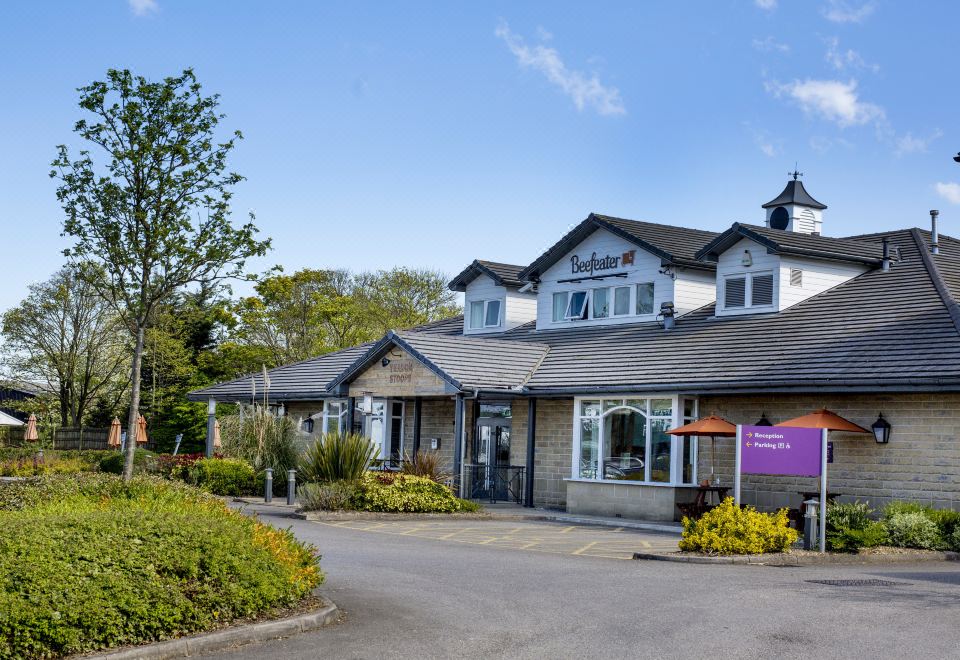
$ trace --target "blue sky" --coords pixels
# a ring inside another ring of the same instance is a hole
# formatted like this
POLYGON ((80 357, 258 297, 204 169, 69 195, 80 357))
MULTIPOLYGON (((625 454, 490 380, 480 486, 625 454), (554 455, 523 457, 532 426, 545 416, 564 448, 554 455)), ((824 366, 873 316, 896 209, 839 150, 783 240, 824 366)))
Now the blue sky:
POLYGON ((61 217, 48 171, 57 143, 74 144, 71 127, 80 116, 75 89, 114 67, 157 78, 193 66, 208 92, 221 93, 226 127, 242 129, 246 137, 234 154, 233 167, 249 179, 238 188, 234 207, 239 221, 250 208, 276 249, 252 268, 348 267, 356 270, 400 265, 432 267, 453 274, 475 257, 525 264, 591 211, 719 230, 736 221, 762 223, 761 205, 779 193, 796 161, 809 191, 826 205, 824 234, 841 235, 905 226, 927 226, 929 208, 940 208, 943 231, 960 236, 960 168, 950 157, 960 149, 957 27, 960 5, 950 2, 719 0, 714 2, 528 3, 193 2, 170 0, 101 0, 94 2, 9 2, 0 7, 0 83, 6 91, 0 110, 0 219, 7 239, 0 244, 0 310, 18 302, 30 282, 44 279, 62 263, 61 217))

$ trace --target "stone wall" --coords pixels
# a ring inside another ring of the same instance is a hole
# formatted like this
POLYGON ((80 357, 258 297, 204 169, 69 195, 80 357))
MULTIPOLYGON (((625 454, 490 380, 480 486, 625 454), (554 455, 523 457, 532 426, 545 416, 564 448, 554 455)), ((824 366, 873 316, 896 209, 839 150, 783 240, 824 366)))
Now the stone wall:
MULTIPOLYGON (((715 413, 735 423, 753 424, 765 413, 770 422, 776 423, 825 407, 868 429, 881 411, 892 426, 891 441, 885 445, 876 443, 872 435, 831 432, 830 439, 833 443, 833 463, 828 466, 828 490, 843 493, 843 501, 866 500, 878 507, 894 499, 916 500, 941 508, 960 509, 960 393, 926 394, 756 395, 732 397, 704 397, 699 400, 702 415, 715 413)), ((801 498, 797 491, 817 491, 818 478, 809 478, 743 475, 742 500, 765 510, 786 506, 798 508, 801 498)), ((722 485, 733 486, 734 439, 718 439, 716 447, 717 472, 722 485)), ((701 480, 710 474, 711 440, 704 438, 699 443, 699 476, 701 480)))
MULTIPOLYGON (((571 474, 573 399, 538 399, 536 414, 536 439, 534 489, 534 505, 540 507, 565 509, 567 502, 567 479, 571 474)), ((514 446, 523 445, 522 456, 525 465, 525 447, 527 435, 528 400, 516 400, 513 405, 513 430, 514 446)))

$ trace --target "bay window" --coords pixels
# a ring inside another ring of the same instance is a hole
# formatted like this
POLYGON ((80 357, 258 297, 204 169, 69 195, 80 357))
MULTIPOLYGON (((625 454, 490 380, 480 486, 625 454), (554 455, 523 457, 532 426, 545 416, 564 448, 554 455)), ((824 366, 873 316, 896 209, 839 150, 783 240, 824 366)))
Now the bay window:
POLYGON ((695 414, 696 399, 670 396, 668 397, 582 398, 575 401, 573 479, 664 484, 693 484, 696 477, 696 439, 675 438, 666 433, 669 429, 682 424, 684 419, 695 414))

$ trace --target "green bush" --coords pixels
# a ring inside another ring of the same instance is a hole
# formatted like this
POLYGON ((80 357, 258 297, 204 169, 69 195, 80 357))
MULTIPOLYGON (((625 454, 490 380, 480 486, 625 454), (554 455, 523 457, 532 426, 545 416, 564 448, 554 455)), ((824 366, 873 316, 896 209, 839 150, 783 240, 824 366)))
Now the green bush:
POLYGON ((760 513, 750 506, 738 507, 729 496, 719 505, 696 520, 684 516, 682 537, 679 546, 682 551, 696 551, 712 554, 756 554, 787 551, 798 538, 798 532, 789 526, 786 508, 772 514, 760 513))
POLYGON ((841 552, 857 552, 862 548, 880 546, 888 541, 888 535, 885 525, 872 519, 873 511, 866 502, 856 502, 852 503, 832 503, 827 506, 827 527, 826 536, 827 548, 832 551, 841 552))
POLYGON ((349 509, 353 508, 352 501, 358 491, 358 482, 338 481, 333 482, 311 483, 302 484, 298 490, 298 500, 302 508, 307 511, 331 511, 349 509))
POLYGON ((960 512, 948 509, 929 509, 926 514, 938 527, 942 539, 953 549, 958 548, 952 544, 952 540, 957 529, 960 528, 960 512))
POLYGON ((297 460, 299 452, 298 441, 299 435, 296 422, 288 416, 276 416, 268 407, 259 405, 240 405, 238 414, 221 418, 222 453, 224 457, 241 459, 251 465, 259 476, 266 468, 274 469, 274 483, 278 486, 285 484, 287 470, 297 468, 297 460))
POLYGON ((428 478, 439 483, 443 483, 452 477, 452 473, 447 469, 446 465, 438 451, 422 451, 414 455, 406 454, 402 469, 405 474, 424 477, 428 478))
POLYGON ((361 479, 378 453, 377 447, 364 435, 353 433, 344 434, 333 432, 322 436, 313 444, 307 448, 300 460, 298 475, 303 482, 354 481, 361 479))
POLYGON ((226 507, 223 502, 184 484, 141 476, 126 484, 111 475, 97 474, 81 477, 44 477, 34 482, 0 485, 0 658, 39 658, 86 652, 119 645, 143 643, 219 627, 232 620, 295 604, 323 579, 313 548, 297 542, 289 531, 276 530, 226 507))
POLYGON ((360 481, 360 487, 352 502, 357 510, 384 512, 424 512, 451 513, 477 510, 474 504, 457 498, 449 487, 435 482, 428 478, 396 473, 366 473, 360 481))
POLYGON ((254 495, 257 490, 257 479, 253 469, 247 462, 237 459, 203 458, 188 465, 175 468, 171 471, 171 476, 183 478, 187 482, 215 495, 226 496, 254 495))
POLYGON ((885 523, 891 544, 898 547, 925 549, 934 549, 942 546, 943 542, 937 525, 922 512, 908 512, 895 512, 885 523))
POLYGON ((954 528, 953 533, 945 540, 950 550, 960 552, 960 525, 954 528))
MULTIPOLYGON (((125 461, 125 454, 118 451, 114 451, 100 460, 99 467, 100 471, 118 475, 122 474, 125 461)), ((135 449, 134 456, 134 474, 143 474, 152 471, 155 466, 155 458, 154 454, 146 450, 140 449, 135 449)))

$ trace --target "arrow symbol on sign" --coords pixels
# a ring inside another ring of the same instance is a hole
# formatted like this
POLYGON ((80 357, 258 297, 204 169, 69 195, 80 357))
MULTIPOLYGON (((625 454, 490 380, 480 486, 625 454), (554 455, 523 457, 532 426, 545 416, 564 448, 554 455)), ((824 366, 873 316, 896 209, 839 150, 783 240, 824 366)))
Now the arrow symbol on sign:
POLYGON ((744 444, 746 445, 744 446, 748 447, 751 447, 752 445, 752 443, 748 442, 744 444))

